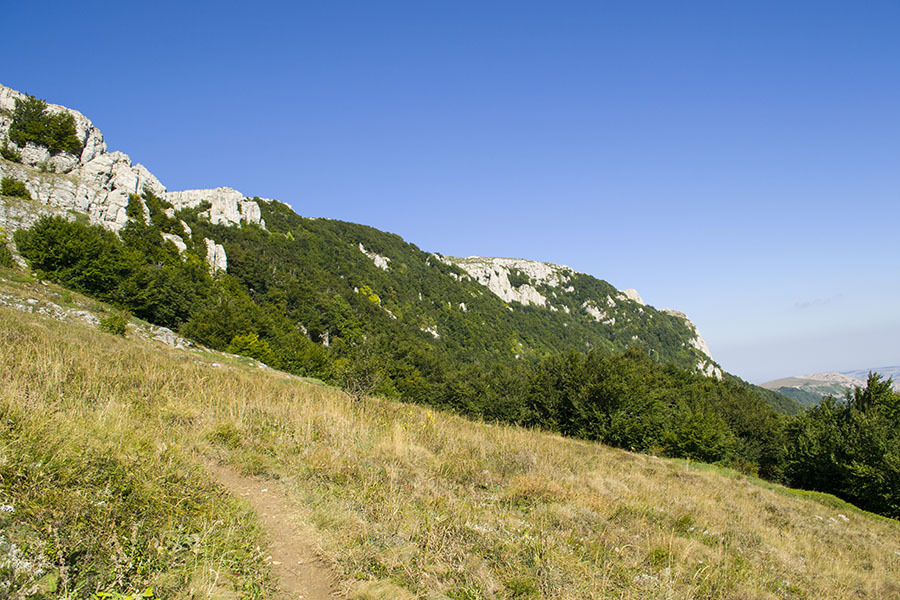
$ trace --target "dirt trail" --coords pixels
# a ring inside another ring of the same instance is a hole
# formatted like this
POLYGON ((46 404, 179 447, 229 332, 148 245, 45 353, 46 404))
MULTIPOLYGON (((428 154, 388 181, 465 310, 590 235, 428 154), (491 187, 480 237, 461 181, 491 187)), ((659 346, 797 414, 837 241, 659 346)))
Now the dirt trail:
POLYGON ((341 597, 330 587, 334 576, 324 561, 316 556, 314 545, 302 533, 292 519, 293 510, 290 501, 277 482, 245 476, 226 465, 207 463, 206 468, 229 492, 249 502, 258 515, 269 542, 268 551, 273 572, 277 576, 282 598, 286 600, 334 600, 341 597))

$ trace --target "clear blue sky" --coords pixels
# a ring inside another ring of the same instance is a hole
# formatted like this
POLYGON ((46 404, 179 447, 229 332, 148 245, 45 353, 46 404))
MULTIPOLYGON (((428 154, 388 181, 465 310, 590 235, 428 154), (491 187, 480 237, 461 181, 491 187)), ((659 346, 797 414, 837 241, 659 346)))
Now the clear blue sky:
POLYGON ((753 381, 813 371, 857 369, 900 362, 900 2, 666 1, 576 2, 326 2, 9 3, 4 9, 0 83, 82 111, 103 131, 110 146, 147 165, 170 190, 228 185, 245 193, 287 201, 300 214, 362 222, 400 235, 424 249, 452 255, 514 256, 566 264, 625 288, 636 287, 650 305, 682 309, 695 321, 724 368, 753 381))

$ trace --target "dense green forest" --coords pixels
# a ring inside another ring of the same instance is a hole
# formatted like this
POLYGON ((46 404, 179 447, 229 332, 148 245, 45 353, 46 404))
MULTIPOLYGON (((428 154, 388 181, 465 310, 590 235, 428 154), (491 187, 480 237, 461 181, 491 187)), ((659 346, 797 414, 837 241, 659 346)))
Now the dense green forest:
MULTIPOLYGON (((200 216, 206 205, 167 216, 168 203, 148 192, 130 201, 128 223, 118 236, 101 228, 59 218, 45 218, 14 236, 19 251, 39 275, 114 304, 139 318, 174 329, 209 347, 254 357, 276 368, 334 383, 357 395, 373 393, 439 407, 483 419, 536 427, 634 450, 723 464, 776 481, 835 493, 884 514, 897 516, 896 451, 896 398, 869 383, 879 401, 833 401, 801 416, 795 402, 728 376, 722 381, 693 372, 698 357, 687 342, 691 333, 679 318, 635 305, 622 330, 604 329, 574 315, 504 303, 456 268, 394 236, 363 226, 322 219, 303 219, 281 203, 260 201, 267 227, 214 225, 200 216), (223 243, 228 257, 228 272, 209 273, 205 237, 223 243), (390 269, 379 269, 358 245, 391 258, 390 269), (189 247, 182 253, 161 234, 179 235, 189 247), (841 440, 861 440, 852 453, 841 440)), ((608 283, 575 273, 574 294, 560 300, 578 308, 585 300, 618 292, 608 283)))

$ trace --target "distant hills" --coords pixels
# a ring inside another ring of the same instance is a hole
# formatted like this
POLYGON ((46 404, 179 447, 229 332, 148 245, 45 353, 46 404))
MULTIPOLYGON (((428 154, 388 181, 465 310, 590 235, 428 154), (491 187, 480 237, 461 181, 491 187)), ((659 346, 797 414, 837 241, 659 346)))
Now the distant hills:
POLYGON ((900 366, 881 367, 841 372, 824 372, 777 379, 761 384, 763 388, 771 390, 794 399, 803 405, 810 406, 817 404, 821 399, 829 395, 840 398, 857 386, 864 387, 869 373, 873 372, 894 380, 894 388, 900 392, 900 366))

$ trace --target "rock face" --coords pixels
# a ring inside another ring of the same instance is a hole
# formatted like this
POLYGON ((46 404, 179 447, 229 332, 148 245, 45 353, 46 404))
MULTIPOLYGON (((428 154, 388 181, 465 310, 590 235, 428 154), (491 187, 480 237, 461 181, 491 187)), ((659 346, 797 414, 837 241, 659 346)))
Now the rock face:
POLYGON ((389 267, 390 258, 380 255, 374 252, 367 251, 362 243, 359 243, 359 247, 360 251, 372 260, 377 267, 383 270, 387 271, 389 267))
POLYGON ((701 360, 697 367, 699 371, 709 376, 719 379, 723 379, 723 373, 721 369, 713 363, 710 351, 707 344, 694 323, 690 321, 685 313, 676 310, 663 308, 661 311, 672 316, 682 319, 693 332, 695 336, 690 340, 690 344, 702 354, 709 358, 708 362, 701 360))
POLYGON ((0 85, 0 143, 5 143, 22 156, 21 164, 0 159, 0 175, 23 181, 33 198, 44 205, 65 211, 73 211, 87 214, 92 224, 100 224, 114 231, 120 230, 127 220, 126 210, 130 194, 140 194, 146 187, 161 197, 166 189, 153 174, 140 164, 134 165, 126 154, 119 152, 109 153, 101 132, 80 112, 57 105, 48 104, 48 112, 68 112, 74 117, 77 138, 85 144, 80 156, 64 153, 51 156, 46 148, 30 143, 20 149, 7 138, 16 100, 28 98, 24 94, 0 85))
POLYGON ((227 258, 224 247, 220 244, 215 243, 214 241, 208 238, 204 238, 207 250, 207 254, 206 259, 209 266, 210 273, 214 275, 218 271, 227 271, 227 258))
POLYGON ((645 303, 635 289, 625 289, 627 290, 622 290, 620 294, 619 293, 620 298, 625 299, 631 300, 643 306, 645 303))
POLYGON ((161 233, 162 237, 167 240, 173 243, 181 254, 183 252, 188 248, 180 236, 168 233, 161 233))
MULTIPOLYGON (((121 152, 108 152, 102 133, 80 112, 59 105, 47 104, 47 110, 52 113, 66 112, 73 116, 78 139, 85 145, 79 155, 63 153, 51 155, 47 148, 30 143, 20 148, 7 137, 12 123, 16 100, 24 100, 28 96, 0 84, 0 145, 5 144, 21 156, 21 162, 13 162, 0 158, 0 176, 12 178, 23 182, 34 200, 30 202, 13 199, 0 199, 0 224, 9 234, 18 229, 31 227, 41 215, 57 215, 72 219, 78 214, 85 214, 91 224, 98 224, 118 233, 128 221, 127 208, 130 196, 148 190, 175 206, 167 212, 174 218, 174 210, 193 208, 209 202, 209 208, 201 213, 213 223, 228 225, 255 224, 265 228, 258 202, 246 199, 239 191, 225 187, 167 193, 165 186, 142 164, 133 164, 129 156, 121 152)), ((207 239, 208 259, 211 271, 226 270, 227 260, 223 246, 207 239)), ((166 234, 181 252, 187 248, 184 240, 177 235, 166 234)), ((150 215, 147 207, 143 206, 145 219, 150 215)), ((191 230, 184 224, 186 235, 191 236, 191 230)))
POLYGON ((185 208, 195 208, 204 203, 209 203, 211 208, 199 214, 206 217, 214 224, 238 225, 242 223, 255 224, 265 228, 265 223, 261 218, 260 206, 254 201, 246 200, 241 192, 225 186, 213 189, 203 189, 172 192, 165 194, 165 199, 173 205, 176 211, 185 208))
POLYGON ((444 262, 460 267, 470 276, 506 302, 517 302, 524 305, 534 305, 545 307, 549 304, 547 298, 538 291, 535 286, 544 285, 556 288, 567 283, 574 270, 565 266, 521 259, 476 257, 461 258, 451 257, 438 257, 444 262), (514 286, 510 280, 510 275, 527 278, 529 282, 514 286))

